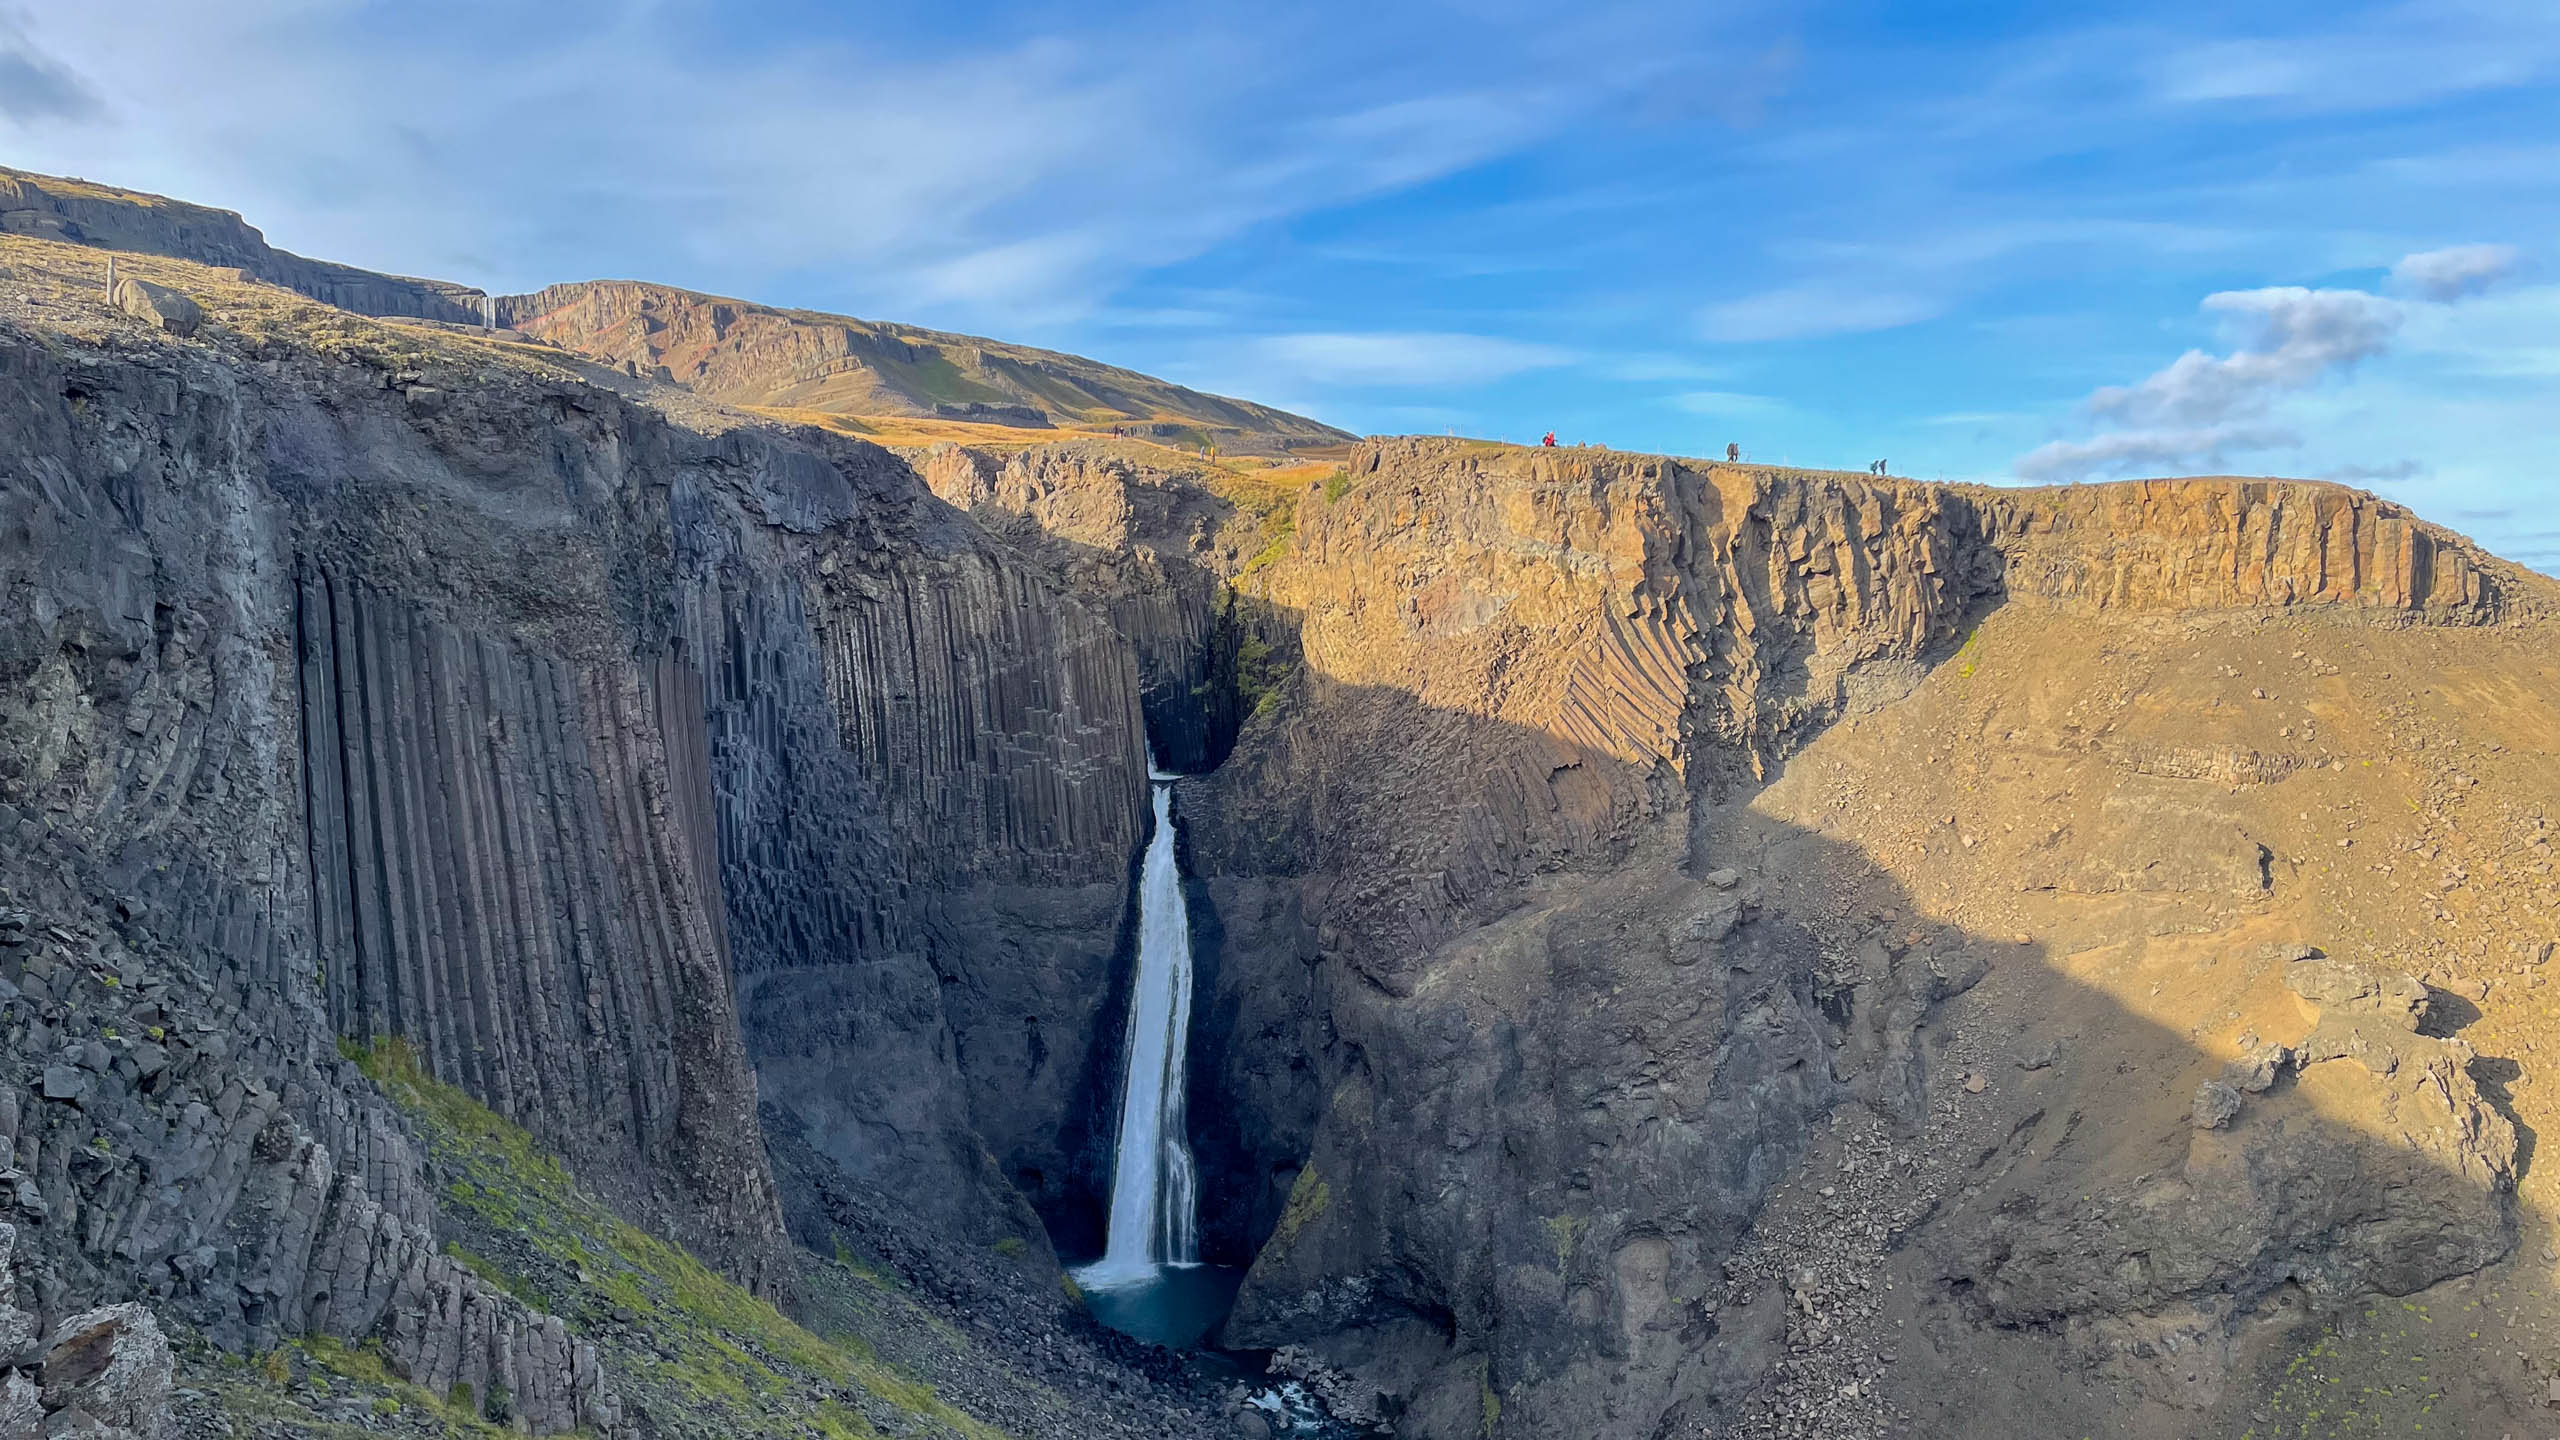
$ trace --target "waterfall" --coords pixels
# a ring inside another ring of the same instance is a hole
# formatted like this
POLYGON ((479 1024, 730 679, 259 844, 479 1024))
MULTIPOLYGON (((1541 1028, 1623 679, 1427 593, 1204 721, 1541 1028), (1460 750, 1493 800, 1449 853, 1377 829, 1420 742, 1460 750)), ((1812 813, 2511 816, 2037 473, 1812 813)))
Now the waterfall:
POLYGON ((1194 1171, 1185 1128, 1186 1053, 1193 977, 1189 928, 1176 856, 1170 777, 1150 767, 1155 827, 1141 870, 1138 954, 1127 1033, 1124 1096, 1118 1128, 1105 1255, 1076 1273, 1080 1283, 1093 1289, 1149 1281, 1165 1266, 1197 1264, 1194 1171))

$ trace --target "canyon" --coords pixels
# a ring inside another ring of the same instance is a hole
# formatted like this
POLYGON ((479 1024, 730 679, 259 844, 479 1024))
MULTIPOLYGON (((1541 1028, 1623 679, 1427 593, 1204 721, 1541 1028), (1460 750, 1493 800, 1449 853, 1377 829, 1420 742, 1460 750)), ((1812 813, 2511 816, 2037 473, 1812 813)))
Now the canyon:
POLYGON ((9 171, 0 233, 0 1129, 9 1136, 9 1423, 75 1411, 102 1333, 171 1374, 167 1396, 107 1424, 173 1434, 1270 1435, 1240 1393, 1291 1376, 1339 1427, 1429 1440, 1756 1435, 2527 1433, 2560 1394, 2560 1237, 2534 1140, 2555 1117, 2537 1062, 2557 1044, 2560 587, 2374 496, 2315 482, 2209 477, 2021 490, 1451 438, 1367 438, 1063 356, 612 281, 507 298, 289 257, 227 212, 9 171), (1096 1324, 1070 1267, 1105 1254, 1150 844, 1177 853, 1189 962, 1186 1110, 1200 1260, 1244 1272, 1212 1351, 1170 1352, 1096 1324))

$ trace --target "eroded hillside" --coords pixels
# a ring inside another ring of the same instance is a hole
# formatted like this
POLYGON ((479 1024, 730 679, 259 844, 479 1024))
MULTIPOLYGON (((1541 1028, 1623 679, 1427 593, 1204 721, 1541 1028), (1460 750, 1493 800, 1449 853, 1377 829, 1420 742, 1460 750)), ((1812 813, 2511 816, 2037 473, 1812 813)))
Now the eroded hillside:
POLYGON ((1307 1344, 1392 1398, 1404 1434, 2316 1433, 2435 1414, 2493 1433, 2538 1411, 2551 1370, 2550 1196, 2530 1163, 2548 1112, 2525 1076, 2555 1031, 2541 978, 2560 916, 2549 856, 2560 718, 2551 585, 2373 499, 2322 486, 2227 480, 1991 493, 1600 454, 1399 442, 1364 451, 1334 492, 1310 491, 1262 591, 1292 620, 1302 667, 1188 812, 1226 940, 1219 991, 1237 1011, 1223 1082, 1276 1127, 1314 1115, 1303 1168, 1271 1174, 1258 1205, 1279 1208, 1228 1331, 1238 1342, 1307 1344), (2318 1394, 2304 1366, 2369 1386, 2351 1405, 2318 1394), (1305 1075, 1253 1064, 1256 1046, 1317 1056, 1305 1075), (2403 1302, 2452 1322, 2409 1336, 2403 1302))

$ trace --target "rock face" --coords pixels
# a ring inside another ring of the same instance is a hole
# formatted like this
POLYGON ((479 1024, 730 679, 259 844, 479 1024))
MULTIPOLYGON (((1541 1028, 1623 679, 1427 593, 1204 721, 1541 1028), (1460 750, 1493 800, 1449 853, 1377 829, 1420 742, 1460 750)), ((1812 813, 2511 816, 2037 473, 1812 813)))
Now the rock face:
POLYGON ((2492 621, 2534 593, 2513 570, 2389 502, 2341 488, 2262 480, 2182 479, 1976 494, 1972 497, 2005 555, 2008 591, 2090 610, 2178 611, 2332 605, 2439 620, 2492 621))
POLYGON ((1237 665, 1253 619, 1228 578, 1267 542, 1266 527, 1212 490, 1209 473, 1136 462, 1102 444, 1055 445, 1004 456, 948 445, 934 447, 920 469, 936 494, 1043 562, 1074 592, 1107 615, 1137 661, 1147 731, 1164 766, 1181 773, 1204 773, 1223 763, 1245 716, 1237 665))
POLYGON ((1335 445, 1351 436, 1269 407, 1207 394, 1073 356, 900 325, 776 308, 633 281, 593 281, 553 286, 531 295, 502 297, 496 302, 499 323, 643 374, 657 373, 727 403, 854 415, 930 417, 1039 428, 1065 423, 1171 423, 1219 435, 1231 449, 1281 449, 1298 444, 1335 445))
POLYGON ((0 328, 0 591, 29 623, 0 640, 0 821, 13 833, 0 885, 66 929, 10 952, 6 1003, 20 1210, 37 1215, 46 1316, 139 1294, 235 1349, 311 1334, 378 1341, 398 1375, 496 1395, 538 1432, 616 1421, 593 1350, 440 1251, 432 1177, 401 1121, 335 1045, 396 1037, 427 1071, 529 1129, 598 1192, 752 1284, 769 1282, 788 1223, 830 1246, 830 1185, 898 1195, 932 1226, 1050 1264, 1040 1225, 1017 1191, 1096 1189, 1076 1126, 1110 1101, 1095 1045, 1144 822, 1144 743, 1135 660, 1108 625, 935 499, 906 465, 870 447, 668 403, 675 419, 545 365, 463 348, 430 333, 367 330, 325 355, 241 330, 305 323, 289 301, 249 322, 220 300, 193 344, 98 308, 111 344, 0 328), (757 1121, 803 1139, 777 1185, 757 1121))
POLYGON ((134 279, 120 279, 110 299, 118 308, 172 334, 184 336, 193 334, 202 319, 202 308, 178 291, 146 281, 134 279))

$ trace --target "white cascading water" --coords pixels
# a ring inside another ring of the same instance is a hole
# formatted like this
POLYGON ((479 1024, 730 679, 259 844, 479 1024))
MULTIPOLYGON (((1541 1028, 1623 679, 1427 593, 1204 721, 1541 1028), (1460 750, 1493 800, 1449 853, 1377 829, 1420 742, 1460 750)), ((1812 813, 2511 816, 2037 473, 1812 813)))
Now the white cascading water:
POLYGON ((1127 1036, 1127 1066, 1116 1150, 1105 1255, 1075 1275, 1088 1288, 1106 1288, 1150 1280, 1165 1266, 1197 1264, 1195 1179, 1185 1126, 1186 1051, 1193 982, 1190 934, 1175 850, 1171 777, 1151 767, 1155 829, 1142 866, 1138 955, 1127 1036))

